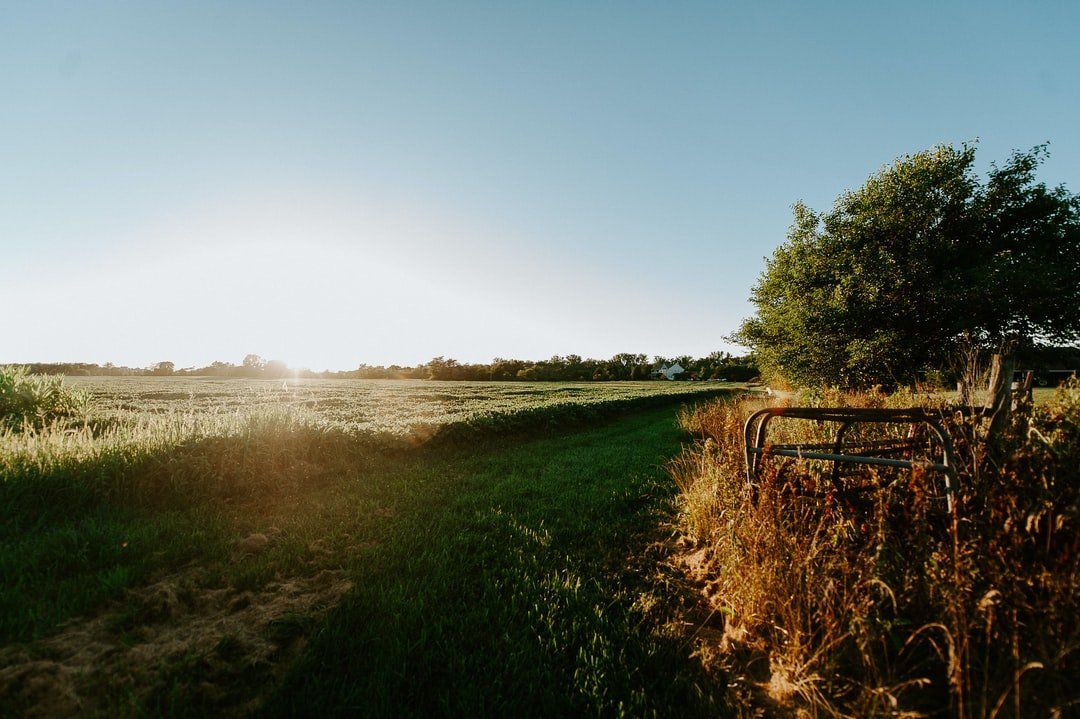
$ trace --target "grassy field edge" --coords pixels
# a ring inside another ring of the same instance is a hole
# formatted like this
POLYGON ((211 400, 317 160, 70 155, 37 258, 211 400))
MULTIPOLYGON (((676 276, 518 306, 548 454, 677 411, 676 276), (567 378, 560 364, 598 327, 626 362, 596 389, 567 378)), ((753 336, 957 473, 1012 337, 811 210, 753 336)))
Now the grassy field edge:
POLYGON ((606 422, 618 417, 730 392, 724 388, 713 393, 673 394, 578 407, 571 405, 494 420, 481 427, 451 427, 410 449, 398 444, 392 448, 324 424, 312 424, 292 413, 261 412, 244 420, 234 418, 198 426, 199 419, 182 418, 141 435, 113 437, 112 442, 65 432, 47 437, 40 447, 28 442, 24 451, 0 454, 0 510, 8 519, 0 529, 0 570, 7 579, 0 591, 0 641, 9 642, 42 637, 64 620, 99 606, 158 574, 196 561, 225 562, 237 535, 258 529, 251 518, 280 511, 280 507, 302 502, 307 493, 332 491, 337 482, 393 470, 401 462, 441 461, 458 453, 478 451, 487 446, 526 441, 538 432, 550 436, 606 422))

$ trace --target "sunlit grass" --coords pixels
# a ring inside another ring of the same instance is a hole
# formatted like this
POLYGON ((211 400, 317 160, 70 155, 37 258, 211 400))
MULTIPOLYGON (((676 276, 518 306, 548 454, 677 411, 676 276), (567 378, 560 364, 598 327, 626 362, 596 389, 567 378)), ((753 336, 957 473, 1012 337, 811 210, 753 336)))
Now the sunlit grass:
POLYGON ((293 407, 309 411, 312 416, 350 432, 375 433, 390 436, 422 435, 447 426, 499 427, 501 421, 528 413, 536 414, 554 410, 598 408, 614 403, 651 398, 700 396, 745 386, 737 383, 646 382, 449 382, 413 380, 271 380, 135 377, 80 378, 69 378, 70 385, 87 391, 93 396, 92 420, 122 422, 150 414, 228 412, 265 408, 293 407))
MULTIPOLYGON (((1074 683, 1080 634, 1080 562, 1076 550, 1080 453, 1080 384, 1072 383, 1039 405, 1016 412, 1006 433, 989 444, 971 442, 970 424, 958 421, 949 426, 961 465, 954 517, 937 501, 932 472, 881 469, 873 473, 896 481, 855 504, 836 494, 802 495, 790 491, 795 484, 811 485, 828 466, 777 457, 765 462, 756 494, 747 490, 743 456, 743 423, 764 401, 714 402, 683 413, 682 424, 700 440, 668 466, 680 490, 681 527, 696 543, 706 604, 725 620, 724 638, 700 652, 706 663, 736 675, 739 699, 750 707, 781 705, 787 712, 821 716, 1066 716, 1080 699, 1074 683)), ((891 406, 943 402, 940 397, 825 392, 802 400, 825 405, 891 406)), ((774 441, 824 442, 835 429, 791 420, 777 423, 774 441)))
POLYGON ((202 555, 218 557, 253 518, 278 513, 346 478, 393 465, 399 453, 427 447, 479 442, 496 434, 546 432, 717 388, 655 383, 598 386, 520 385, 508 388, 446 383, 380 382, 317 382, 294 392, 258 382, 138 379, 83 382, 96 406, 80 418, 57 418, 44 426, 0 429, 0 560, 9 581, 0 590, 0 637, 30 637, 47 631, 63 618, 87 609, 133 585, 153 571, 202 555), (368 418, 361 421, 340 421, 338 416, 353 410, 368 418), (194 399, 175 387, 200 388, 205 396, 194 399), (425 418, 413 424, 391 414, 396 407, 406 418, 425 418), (132 540, 138 536, 159 545, 156 549, 132 540))
MULTIPOLYGON (((11 520, 0 526, 0 643, 48 637, 64 622, 106 610, 117 634, 146 632, 138 589, 170 575, 208 590, 257 591, 281 577, 308 577, 324 569, 345 570, 356 588, 329 622, 298 615, 290 632, 317 637, 307 657, 268 711, 349 714, 361 706, 368 715, 492 710, 534 706, 534 713, 558 712, 696 714, 715 706, 675 636, 658 636, 644 620, 636 589, 621 564, 639 532, 650 530, 669 489, 660 464, 680 446, 673 413, 679 385, 633 385, 618 400, 602 393, 576 405, 574 388, 524 386, 512 401, 518 412, 473 412, 416 442, 418 434, 367 430, 344 424, 304 403, 193 406, 184 398, 162 411, 98 410, 84 423, 55 422, 36 431, 0 433, 0 511, 11 520), (240 559, 237 543, 256 533, 270 538, 264 551, 240 559), (560 399, 531 407, 526 390, 560 399)), ((208 683, 251 697, 270 690, 265 672, 230 680, 207 672, 218 658, 195 656, 154 667, 154 679, 131 687, 106 674, 93 699, 97 706, 132 714, 207 715, 219 707, 208 683)))

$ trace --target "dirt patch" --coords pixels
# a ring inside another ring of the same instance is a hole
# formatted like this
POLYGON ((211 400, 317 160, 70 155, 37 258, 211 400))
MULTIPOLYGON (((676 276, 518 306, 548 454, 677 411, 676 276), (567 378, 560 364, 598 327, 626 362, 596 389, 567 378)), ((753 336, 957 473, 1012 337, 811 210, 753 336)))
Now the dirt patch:
POLYGON ((197 571, 172 575, 128 595, 126 600, 93 619, 74 621, 46 640, 0 649, 0 714, 5 716, 62 717, 100 712, 123 716, 139 712, 168 713, 176 707, 214 715, 244 715, 257 707, 262 689, 282 675, 304 644, 304 638, 322 613, 334 605, 352 585, 340 571, 324 570, 313 576, 272 582, 256 592, 201 586, 197 571))
POLYGON ((236 544, 236 549, 242 555, 255 555, 261 553, 271 545, 271 540, 266 534, 258 533, 254 533, 240 540, 236 544))
POLYGON ((683 569, 691 580, 696 581, 704 581, 708 574, 710 555, 707 547, 703 547, 696 549, 684 549, 679 553, 673 555, 673 564, 683 569))

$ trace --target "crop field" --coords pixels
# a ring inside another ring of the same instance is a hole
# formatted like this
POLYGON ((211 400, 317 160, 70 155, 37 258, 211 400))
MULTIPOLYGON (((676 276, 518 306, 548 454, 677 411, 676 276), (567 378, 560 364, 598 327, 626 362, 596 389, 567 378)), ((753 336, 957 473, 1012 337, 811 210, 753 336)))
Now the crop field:
POLYGON ((366 716, 497 714, 532 706, 532 714, 713 714, 719 700, 703 687, 679 637, 658 630, 665 593, 626 560, 646 553, 660 520, 673 510, 674 487, 662 468, 686 440, 675 419, 680 406, 732 392, 742 385, 662 382, 572 384, 333 380, 276 381, 151 377, 69 379, 66 385, 88 395, 80 413, 0 431, 0 715, 366 716))
POLYGON ((645 403, 713 394, 742 385, 732 383, 650 382, 564 383, 538 382, 444 382, 413 380, 266 380, 154 377, 120 377, 112 378, 67 378, 70 385, 87 390, 94 397, 91 419, 123 424, 136 423, 141 416, 166 414, 209 415, 245 414, 260 410, 296 410, 314 422, 330 425, 349 432, 402 437, 410 435, 429 436, 451 426, 496 430, 536 419, 570 417, 624 407, 628 403, 645 403))

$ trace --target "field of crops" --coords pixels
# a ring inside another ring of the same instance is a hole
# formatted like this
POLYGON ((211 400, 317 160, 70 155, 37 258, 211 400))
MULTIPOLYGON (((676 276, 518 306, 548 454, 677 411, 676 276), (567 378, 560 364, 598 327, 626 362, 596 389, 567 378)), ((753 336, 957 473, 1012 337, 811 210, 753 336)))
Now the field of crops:
POLYGON ((92 396, 91 419, 122 425, 135 423, 149 415, 242 415, 263 410, 295 410, 310 421, 355 433, 397 436, 415 435, 428 437, 450 428, 470 428, 479 431, 523 426, 540 421, 585 418, 630 404, 641 404, 710 395, 739 386, 728 383, 644 382, 573 383, 443 382, 408 380, 266 380, 152 377, 68 378, 69 385, 87 390, 92 396))
MULTIPOLYGON (((681 648, 644 630, 637 595, 616 567, 632 536, 653 526, 653 512, 673 492, 661 466, 681 445, 674 415, 681 403, 733 391, 739 384, 660 382, 567 384, 340 380, 268 381, 204 378, 86 378, 67 379, 72 399, 53 412, 0 427, 0 651, 0 716, 76 714, 206 716, 256 700, 273 714, 329 716, 344 707, 367 707, 370 715, 495 713, 539 700, 545 714, 596 713, 625 704, 648 714, 653 702, 686 708, 698 700, 678 671, 681 648), (621 671, 628 651, 642 667, 626 685, 608 686, 602 678, 621 671), (274 694, 292 662, 308 691, 293 705, 294 688, 274 694), (606 638, 578 660, 572 651, 582 635, 606 638), (298 656, 299 639, 320 632, 330 641, 298 656), (340 668, 322 656, 354 657, 340 668), (433 624, 431 607, 445 607, 433 624), (414 686, 439 687, 417 695, 414 686)), ((49 399, 67 392, 52 380, 12 377, 49 399)))

